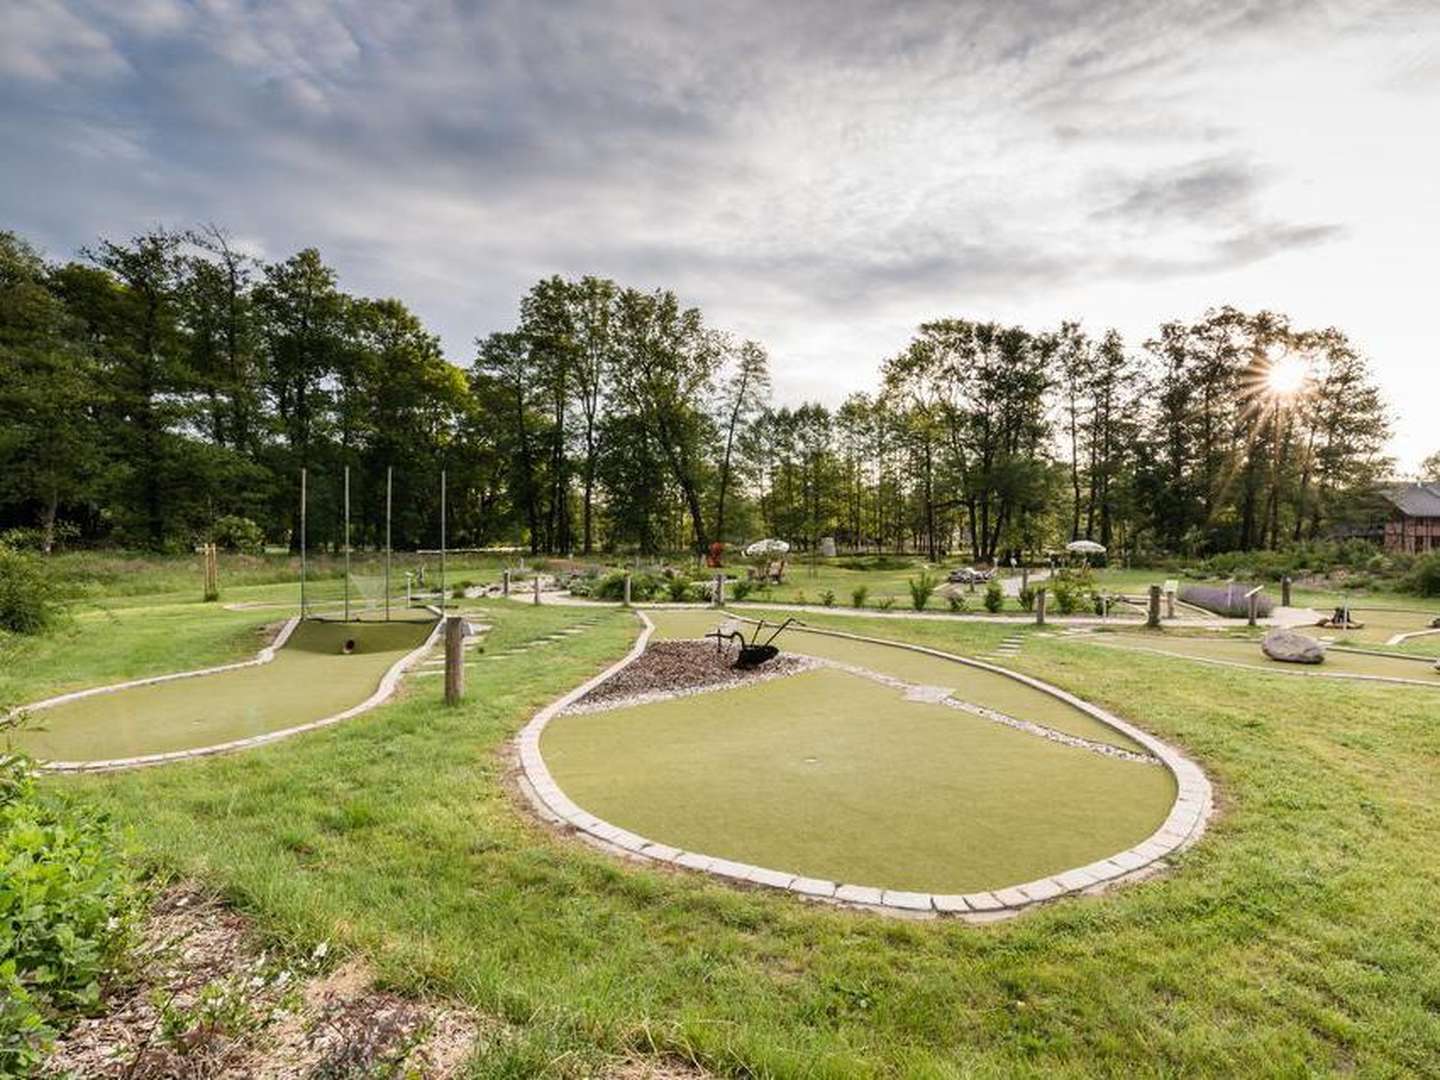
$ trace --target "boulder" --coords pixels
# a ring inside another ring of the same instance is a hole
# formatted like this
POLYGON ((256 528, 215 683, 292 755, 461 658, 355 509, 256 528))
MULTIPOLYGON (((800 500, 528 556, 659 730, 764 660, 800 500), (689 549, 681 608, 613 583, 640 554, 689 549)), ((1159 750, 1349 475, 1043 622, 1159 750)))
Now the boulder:
POLYGON ((1325 657, 1325 646, 1320 642, 1298 631, 1291 629, 1280 628, 1269 631, 1262 643, 1262 649, 1266 656, 1274 661, 1305 664, 1322 664, 1325 657))

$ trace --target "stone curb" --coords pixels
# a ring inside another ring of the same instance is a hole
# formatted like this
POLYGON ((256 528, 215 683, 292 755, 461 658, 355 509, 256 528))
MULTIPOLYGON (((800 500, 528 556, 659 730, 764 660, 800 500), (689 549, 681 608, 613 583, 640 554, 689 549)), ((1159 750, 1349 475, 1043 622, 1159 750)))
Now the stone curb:
MULTIPOLYGON (((357 705, 334 715, 289 728, 209 746, 127 758, 75 762, 51 761, 38 766, 45 773, 72 774, 109 772, 160 765, 254 748, 302 733, 333 725, 373 709, 388 699, 394 692, 403 674, 430 650, 443 631, 444 621, 440 619, 422 644, 396 661, 385 673, 374 693, 357 705)), ((274 642, 255 660, 207 669, 134 681, 63 696, 25 707, 29 709, 48 707, 74 698, 185 678, 208 675, 273 661, 275 650, 283 645, 300 621, 299 617, 294 617, 274 642)))
MULTIPOLYGON (((1202 836, 1214 809, 1212 785, 1199 766, 1173 747, 1101 708, 1040 680, 994 665, 927 647, 806 626, 808 632, 910 650, 1005 676, 1062 700, 1147 747, 1171 772, 1177 783, 1177 794, 1169 815, 1155 832, 1137 845, 1090 864, 1003 889, 966 894, 929 894, 826 881, 673 848, 629 832, 588 813, 568 798, 551 775, 540 752, 540 735, 554 717, 642 655, 656 627, 643 610, 635 609, 645 628, 633 647, 620 661, 540 710, 515 738, 524 779, 521 789, 542 815, 554 818, 621 853, 710 873, 732 880, 762 885, 806 897, 866 907, 890 914, 931 913, 979 919, 1011 913, 1063 895, 1085 891, 1131 875, 1191 845, 1202 836)), ((731 618, 744 618, 731 611, 723 612, 731 618)))

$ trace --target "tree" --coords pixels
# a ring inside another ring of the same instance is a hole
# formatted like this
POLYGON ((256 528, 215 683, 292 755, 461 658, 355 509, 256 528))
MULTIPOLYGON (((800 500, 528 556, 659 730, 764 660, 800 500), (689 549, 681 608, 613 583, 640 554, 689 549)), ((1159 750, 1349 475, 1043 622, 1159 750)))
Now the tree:
POLYGON ((747 340, 741 344, 730 359, 731 368, 720 392, 718 424, 723 432, 723 441, 719 459, 714 534, 716 540, 723 542, 726 536, 726 506, 731 484, 737 437, 767 397, 770 389, 768 357, 763 347, 756 342, 747 340))
POLYGON ((1425 481, 1440 482, 1440 450, 1423 460, 1420 467, 1420 478, 1425 481))

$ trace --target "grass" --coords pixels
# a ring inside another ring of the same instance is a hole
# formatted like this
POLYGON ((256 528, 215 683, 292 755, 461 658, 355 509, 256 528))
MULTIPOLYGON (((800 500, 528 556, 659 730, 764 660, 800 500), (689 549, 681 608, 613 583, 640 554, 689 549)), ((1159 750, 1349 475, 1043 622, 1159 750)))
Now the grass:
POLYGON ((933 704, 905 701, 901 691, 840 670, 822 669, 763 684, 595 713, 563 715, 548 725, 541 745, 548 766, 563 790, 586 810, 636 833, 683 849, 836 882, 939 893, 964 893, 1014 885, 1092 862, 1141 842, 1162 823, 1175 797, 1174 782, 1166 770, 1069 747, 933 704))
POLYGON ((1330 649, 1322 665, 1312 666, 1279 663, 1264 656, 1257 638, 1244 639, 1166 634, 1162 635, 1126 633, 1094 638, 1095 643, 1119 649, 1154 649, 1204 660, 1216 660, 1251 666, 1275 674, 1319 674, 1358 675, 1409 679, 1432 683, 1440 689, 1440 673, 1426 656, 1387 656, 1330 649))
MULTIPOLYGON (((898 922, 730 888, 700 877, 622 863, 530 822, 507 789, 506 742, 536 708, 624 652, 636 631, 627 615, 514 605, 497 610, 489 651, 536 638, 585 617, 601 621, 563 644, 532 648, 471 679, 466 704, 445 710, 437 680, 415 680, 401 701, 337 727, 239 756, 120 775, 51 782, 101 802, 126 827, 135 856, 153 867, 201 877, 253 915, 277 944, 308 948, 323 940, 370 957, 393 988, 456 998, 484 1012, 496 1025, 469 1068, 473 1077, 594 1074, 630 1057, 695 1060, 729 1075, 796 1077, 1433 1074, 1440 1068, 1440 844, 1440 737, 1433 690, 1282 677, 1086 647, 1031 634, 1014 665, 1089 698, 1189 750, 1216 779, 1224 811, 1209 834, 1165 876, 1100 897, 1066 901, 992 927, 898 922)), ((76 674, 61 654, 29 652, 27 682, 61 684, 76 674)), ((884 632, 920 640, 955 627, 889 619, 884 632)), ((91 666, 123 666, 128 630, 108 639, 117 657, 91 666)), ((243 629, 216 612, 216 641, 243 629)))
POLYGON ((271 663, 80 698, 33 713, 28 724, 13 734, 14 744, 41 760, 70 761, 104 760, 204 747, 309 723, 345 711, 373 693, 385 671, 426 639, 431 622, 402 622, 351 624, 303 622, 271 663), (342 644, 354 643, 354 654, 343 655, 342 644))

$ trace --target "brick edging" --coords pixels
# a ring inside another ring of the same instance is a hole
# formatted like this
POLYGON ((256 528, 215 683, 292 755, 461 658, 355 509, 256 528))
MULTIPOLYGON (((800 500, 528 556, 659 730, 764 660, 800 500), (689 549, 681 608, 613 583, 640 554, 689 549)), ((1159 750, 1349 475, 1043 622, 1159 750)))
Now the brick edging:
MULTIPOLYGON (((375 708, 392 696, 404 672, 432 648, 444 625, 443 620, 438 620, 422 644, 399 659, 387 669, 375 691, 361 703, 334 715, 288 728, 208 746, 125 758, 75 762, 53 761, 40 764, 39 772, 69 774, 109 772, 160 765, 254 748, 305 732, 333 725, 375 708)), ((276 650, 283 646, 300 621, 297 615, 291 619, 276 640, 251 661, 121 683, 66 695, 23 707, 27 710, 49 707, 76 698, 180 679, 214 674, 271 662, 276 650)))
POLYGON ((1127 877, 1198 841, 1214 809, 1212 786, 1200 767, 1175 748, 1105 710, 1038 679, 994 665, 923 646, 808 626, 806 631, 909 650, 1003 675, 1062 700, 1147 747, 1171 772, 1177 783, 1177 794, 1169 815, 1157 830, 1139 844, 1095 862, 1010 887, 967 894, 932 894, 828 881, 681 850, 638 835, 588 813, 567 797, 549 771, 540 752, 540 737, 550 721, 564 709, 639 658, 645 650, 656 627, 643 611, 635 610, 645 627, 626 657, 541 709, 515 737, 525 781, 521 788, 538 809, 591 838, 627 854, 713 874, 734 881, 771 887, 811 898, 872 907, 891 912, 946 914, 983 918, 1014 912, 1031 905, 1127 877))

